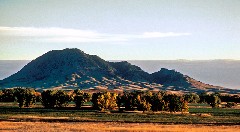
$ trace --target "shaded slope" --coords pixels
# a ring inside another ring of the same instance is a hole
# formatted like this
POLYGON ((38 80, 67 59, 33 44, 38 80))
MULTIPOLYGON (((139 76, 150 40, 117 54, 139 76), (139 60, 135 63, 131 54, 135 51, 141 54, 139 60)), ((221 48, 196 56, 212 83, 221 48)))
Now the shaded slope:
POLYGON ((143 71, 140 67, 133 65, 132 65, 126 61, 121 61, 123 62, 110 62, 110 63, 116 70, 116 74, 119 76, 123 77, 125 79, 133 81, 150 82, 151 82, 151 77, 147 72, 143 71))
POLYGON ((178 72, 174 70, 169 70, 165 68, 163 68, 159 71, 151 74, 151 75, 153 79, 153 82, 159 83, 165 86, 170 86, 187 87, 191 87, 191 83, 189 83, 186 77, 187 76, 185 76, 179 72, 178 72))
POLYGON ((48 52, 32 61, 21 69, 20 71, 5 79, 0 82, 0 87, 4 88, 20 86, 26 87, 41 88, 71 88, 94 89, 107 89, 130 90, 166 90, 194 92, 209 91, 216 91, 223 90, 224 93, 227 89, 224 90, 222 87, 214 86, 207 84, 201 82, 182 74, 174 70, 170 70, 163 68, 160 71, 150 74, 144 71, 139 67, 131 64, 125 61, 121 62, 108 62, 95 55, 89 55, 78 49, 65 49, 63 50, 56 50, 48 52))
POLYGON ((77 73, 80 77, 85 75, 90 76, 94 76, 97 78, 101 78, 104 76, 114 76, 114 69, 105 61, 98 57, 86 54, 80 50, 76 49, 66 49, 64 50, 57 50, 51 51, 43 55, 32 61, 15 74, 5 79, 0 83, 3 85, 8 84, 8 86, 25 86, 42 87, 40 86, 49 87, 64 83, 70 79, 72 74, 77 73))

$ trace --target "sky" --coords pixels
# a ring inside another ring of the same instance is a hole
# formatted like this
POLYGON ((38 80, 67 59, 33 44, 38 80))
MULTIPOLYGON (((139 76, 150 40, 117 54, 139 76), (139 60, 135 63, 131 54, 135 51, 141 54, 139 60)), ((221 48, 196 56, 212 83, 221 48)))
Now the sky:
POLYGON ((58 50, 66 48, 77 48, 83 50, 85 53, 97 55, 107 60, 174 60, 178 59, 197 60, 228 59, 240 59, 240 0, 142 0, 0 0, 0 60, 31 60, 51 50, 58 50))

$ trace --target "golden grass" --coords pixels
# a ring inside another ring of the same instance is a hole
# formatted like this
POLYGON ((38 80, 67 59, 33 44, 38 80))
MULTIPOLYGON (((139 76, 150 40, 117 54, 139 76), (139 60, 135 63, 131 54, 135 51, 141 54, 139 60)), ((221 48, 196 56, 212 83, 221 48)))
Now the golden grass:
POLYGON ((93 132, 112 131, 154 131, 175 132, 182 132, 180 131, 189 132, 194 132, 198 131, 205 132, 212 132, 216 131, 220 132, 231 131, 238 131, 240 128, 240 126, 217 126, 195 125, 165 125, 150 123, 124 123, 110 122, 106 123, 100 122, 77 122, 63 123, 59 123, 53 122, 55 123, 37 122, 0 122, 0 131, 7 131, 5 132, 12 131, 22 131, 27 132, 42 131, 46 132, 50 131, 54 132, 63 131, 89 131, 93 132))

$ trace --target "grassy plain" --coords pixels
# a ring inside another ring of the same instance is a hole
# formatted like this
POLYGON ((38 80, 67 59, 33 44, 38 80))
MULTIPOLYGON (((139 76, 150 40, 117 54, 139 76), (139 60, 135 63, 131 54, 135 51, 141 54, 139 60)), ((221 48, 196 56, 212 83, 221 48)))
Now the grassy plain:
POLYGON ((190 105, 189 113, 181 113, 153 112, 148 112, 144 113, 135 111, 124 113, 118 113, 117 111, 109 112, 104 113, 93 110, 76 110, 72 107, 65 109, 45 109, 40 107, 32 108, 23 108, 21 109, 17 107, 17 104, 5 103, 0 103, 0 131, 7 131, 9 130, 14 131, 24 131, 28 130, 35 131, 40 131, 44 130, 53 131, 83 131, 87 130, 102 131, 145 131, 149 130, 154 131, 211 131, 232 131, 236 130, 240 128, 240 109, 225 109, 227 108, 214 109, 210 108, 206 105, 190 105))
POLYGON ((128 123, 110 122, 106 123, 100 122, 66 122, 62 123, 56 122, 25 122, 0 122, 0 131, 7 131, 5 132, 14 131, 30 132, 37 131, 52 131, 57 132, 62 131, 66 132, 71 131, 89 131, 93 132, 112 131, 117 131, 121 132, 126 131, 150 131, 154 132, 154 131, 175 132, 193 132, 197 131, 206 132, 232 132, 240 130, 240 126, 224 126, 194 125, 190 124, 186 125, 166 125, 154 123, 128 123))

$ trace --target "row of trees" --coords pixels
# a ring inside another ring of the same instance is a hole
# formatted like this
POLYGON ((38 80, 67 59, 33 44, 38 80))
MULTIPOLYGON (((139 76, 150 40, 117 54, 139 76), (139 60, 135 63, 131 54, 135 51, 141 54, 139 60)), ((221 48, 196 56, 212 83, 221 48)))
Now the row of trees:
POLYGON ((173 94, 166 94, 166 92, 163 92, 153 93, 149 91, 147 92, 139 92, 135 91, 137 92, 126 92, 118 97, 117 100, 117 102, 119 109, 123 108, 126 110, 132 110, 136 109, 140 111, 168 111, 173 112, 184 111, 188 111, 188 104, 187 100, 184 99, 184 96, 173 94))
POLYGON ((225 107, 231 107, 235 105, 240 102, 240 97, 238 96, 220 95, 222 94, 216 93, 211 94, 203 93, 198 95, 193 93, 182 95, 170 94, 166 94, 168 93, 162 91, 157 93, 153 93, 149 91, 145 92, 138 91, 130 92, 125 92, 121 94, 106 92, 102 92, 90 94, 91 93, 85 93, 81 90, 77 89, 71 92, 67 92, 62 90, 47 90, 40 93, 34 91, 36 90, 29 88, 15 88, 13 89, 5 89, 0 92, 0 101, 5 102, 10 102, 17 101, 20 108, 25 107, 31 107, 37 101, 41 101, 44 108, 65 107, 71 102, 75 102, 75 106, 79 109, 85 103, 91 101, 93 109, 102 110, 100 111, 118 109, 121 111, 125 110, 128 111, 134 110, 145 111, 168 111, 172 112, 183 111, 188 111, 188 103, 207 103, 214 108, 219 107, 222 100, 230 102, 225 107))
POLYGON ((0 101, 3 102, 12 102, 17 101, 19 105, 20 108, 25 107, 30 107, 38 100, 40 99, 38 97, 37 94, 34 89, 28 88, 15 88, 13 89, 5 89, 1 91, 0 92, 0 101))

